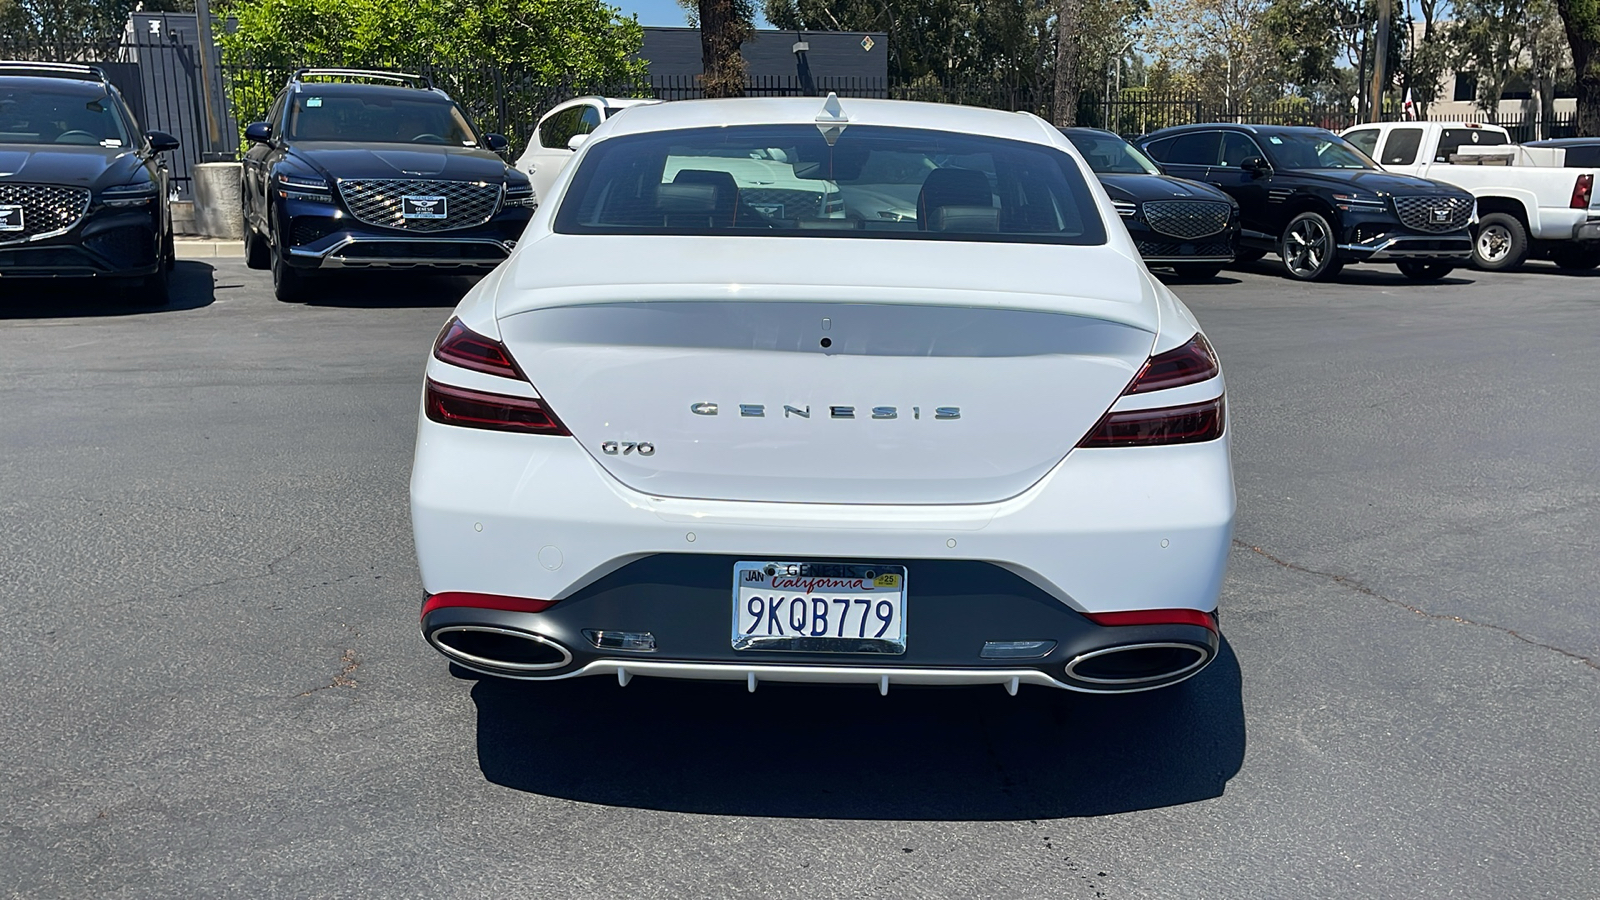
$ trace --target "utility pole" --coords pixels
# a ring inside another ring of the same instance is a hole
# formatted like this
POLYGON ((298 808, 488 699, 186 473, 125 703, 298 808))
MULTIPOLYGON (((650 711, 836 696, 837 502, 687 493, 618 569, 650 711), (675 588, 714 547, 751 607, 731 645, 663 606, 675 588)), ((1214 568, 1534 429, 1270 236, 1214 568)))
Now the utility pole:
POLYGON ((1370 89, 1370 103, 1368 111, 1368 121, 1377 122, 1382 120, 1383 111, 1382 102, 1389 75, 1388 64, 1388 53, 1391 41, 1391 29, 1393 13, 1393 0, 1377 0, 1377 21, 1373 59, 1372 79, 1370 89))

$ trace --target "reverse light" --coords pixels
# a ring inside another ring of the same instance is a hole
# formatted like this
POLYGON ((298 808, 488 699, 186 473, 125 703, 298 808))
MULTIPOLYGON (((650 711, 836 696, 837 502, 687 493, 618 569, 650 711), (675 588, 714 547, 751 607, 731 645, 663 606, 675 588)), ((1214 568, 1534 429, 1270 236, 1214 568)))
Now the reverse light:
POLYGON ((1593 190, 1594 176, 1590 173, 1585 173, 1577 176, 1570 200, 1570 208, 1577 209, 1587 209, 1590 204, 1593 190))
POLYGON ((630 632, 610 630, 584 629, 583 634, 596 647, 602 649, 614 649, 644 652, 653 651, 657 648, 656 640, 651 632, 630 632))
POLYGON ((1097 625, 1112 627, 1148 625, 1166 625, 1173 624, 1196 625, 1214 631, 1219 630, 1215 614, 1191 609, 1156 609, 1082 614, 1097 625))
POLYGON ((452 318, 441 332, 434 346, 433 355, 443 362, 484 373, 523 381, 527 380, 503 344, 469 329, 457 318, 452 318))
POLYGON ((1197 333, 1190 341, 1179 347, 1150 358, 1124 393, 1128 395, 1172 388, 1208 380, 1218 374, 1219 366, 1213 350, 1202 334, 1197 333))
POLYGON ((569 436, 570 432, 539 399, 501 395, 443 384, 427 379, 423 410, 428 419, 445 425, 529 434, 569 436))

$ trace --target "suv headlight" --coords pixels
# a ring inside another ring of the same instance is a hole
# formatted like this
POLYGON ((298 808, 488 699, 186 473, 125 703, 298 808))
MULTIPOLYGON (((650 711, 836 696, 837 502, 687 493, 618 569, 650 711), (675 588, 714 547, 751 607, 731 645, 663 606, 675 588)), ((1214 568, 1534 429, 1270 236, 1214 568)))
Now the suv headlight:
POLYGON ((331 188, 327 181, 319 177, 277 173, 276 178, 279 196, 288 199, 327 203, 333 202, 331 188))
POLYGON ((1341 210, 1372 211, 1388 210, 1388 202, 1380 196, 1373 194, 1349 193, 1337 193, 1332 196, 1341 210))
POLYGON ((538 202, 530 183, 513 183, 507 182, 504 200, 504 207, 521 207, 533 209, 538 208, 538 202))
POLYGON ((108 207, 136 207, 143 206, 155 200, 158 195, 157 187, 153 183, 147 181, 139 183, 109 187, 102 190, 100 196, 101 202, 108 207))

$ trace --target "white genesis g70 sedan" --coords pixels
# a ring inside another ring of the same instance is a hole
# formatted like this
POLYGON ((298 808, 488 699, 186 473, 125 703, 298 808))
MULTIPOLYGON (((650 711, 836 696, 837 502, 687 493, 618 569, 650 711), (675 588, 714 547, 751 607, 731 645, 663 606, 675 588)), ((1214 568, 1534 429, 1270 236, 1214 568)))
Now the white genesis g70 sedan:
POLYGON ((421 627, 427 641, 457 664, 484 675, 526 679, 651 676, 781 682, 1022 686, 1114 693, 1164 687, 1196 674, 1219 652, 1217 605, 1235 508, 1221 368, 1190 311, 1147 271, 1109 199, 1065 136, 1034 115, 918 103, 828 97, 678 102, 630 109, 604 122, 564 170, 510 258, 463 298, 428 359, 411 486, 413 528, 425 591, 421 627))

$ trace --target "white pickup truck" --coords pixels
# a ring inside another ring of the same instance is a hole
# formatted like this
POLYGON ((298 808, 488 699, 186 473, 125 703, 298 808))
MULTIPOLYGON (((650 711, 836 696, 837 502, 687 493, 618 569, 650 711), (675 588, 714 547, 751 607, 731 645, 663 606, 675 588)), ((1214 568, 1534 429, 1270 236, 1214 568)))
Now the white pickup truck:
POLYGON ((1600 196, 1595 192, 1596 168, 1564 168, 1564 149, 1514 146, 1505 130, 1493 125, 1451 122, 1390 122, 1355 126, 1340 134, 1389 171, 1432 179, 1462 188, 1476 196, 1479 220, 1474 237, 1473 263, 1481 270, 1513 270, 1529 258, 1549 258, 1564 269, 1600 268, 1600 196))

